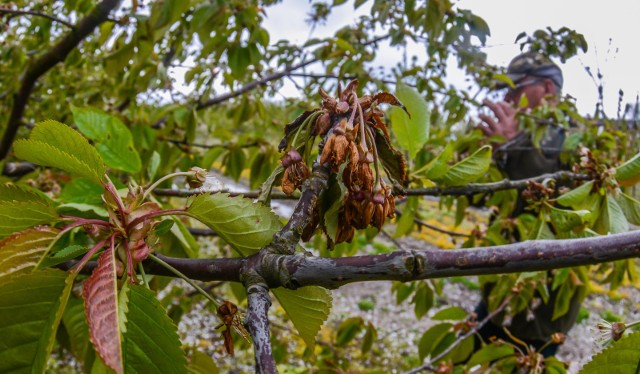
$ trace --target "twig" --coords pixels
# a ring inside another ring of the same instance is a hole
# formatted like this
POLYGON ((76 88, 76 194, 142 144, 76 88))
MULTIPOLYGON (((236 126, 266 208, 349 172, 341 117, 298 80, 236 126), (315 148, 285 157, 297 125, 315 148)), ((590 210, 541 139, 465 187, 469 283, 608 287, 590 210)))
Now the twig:
POLYGON ((463 186, 447 187, 432 187, 417 189, 407 189, 404 195, 411 196, 463 196, 476 194, 493 192, 511 189, 525 189, 530 181, 540 182, 547 179, 564 180, 590 180, 589 176, 585 174, 577 174, 567 171, 560 171, 555 173, 546 174, 533 178, 512 181, 507 179, 498 182, 484 183, 470 183, 463 186))
MULTIPOLYGON (((471 235, 447 230, 430 224, 416 217, 413 218, 413 219, 415 223, 419 225, 430 229, 439 232, 452 236, 465 237, 470 237, 471 235)), ((403 212, 398 209, 395 210, 396 215, 401 216, 402 216, 403 212)))
POLYGON ((76 30, 76 27, 72 24, 66 21, 56 17, 43 13, 35 11, 23 10, 13 10, 4 8, 0 8, 0 14, 9 14, 14 16, 25 15, 30 15, 45 18, 50 20, 61 24, 71 29, 72 30, 76 30))
POLYGON ((444 357, 454 349, 465 340, 473 335, 477 332, 489 321, 498 314, 504 310, 509 303, 513 297, 513 294, 505 298, 501 305, 496 309, 487 315, 483 320, 479 322, 465 334, 461 336, 447 348, 439 354, 431 359, 430 361, 419 367, 406 372, 406 374, 415 374, 420 372, 420 371, 432 369, 437 362, 444 357))

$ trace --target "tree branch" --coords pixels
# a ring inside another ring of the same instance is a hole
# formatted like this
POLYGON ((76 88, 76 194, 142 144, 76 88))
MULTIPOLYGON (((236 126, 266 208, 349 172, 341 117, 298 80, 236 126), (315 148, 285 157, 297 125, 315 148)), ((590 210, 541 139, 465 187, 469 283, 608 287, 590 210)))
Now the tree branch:
POLYGON ((514 296, 513 294, 506 297, 498 308, 488 314, 483 320, 479 322, 465 334, 457 338, 457 340, 449 346, 446 349, 423 365, 406 372, 406 374, 415 374, 425 370, 432 370, 434 365, 441 359, 454 349, 465 340, 473 335, 481 329, 484 325, 507 307, 514 296))
POLYGON ((23 115, 28 101, 37 80, 57 64, 63 61, 73 49, 77 47, 81 41, 94 31, 96 27, 106 20, 110 12, 119 5, 120 0, 104 0, 93 8, 93 10, 79 22, 71 32, 64 37, 53 47, 30 64, 21 79, 22 82, 19 90, 14 96, 13 104, 5 132, 0 143, 0 160, 4 159, 8 154, 22 120, 23 115))
POLYGON ((590 176, 583 174, 577 174, 567 171, 560 171, 555 173, 544 174, 534 178, 519 180, 511 180, 505 179, 499 182, 483 183, 470 183, 463 186, 445 187, 432 187, 416 189, 407 189, 404 195, 411 196, 462 196, 483 193, 487 193, 511 189, 525 189, 530 181, 541 182, 547 179, 552 179, 565 181, 576 180, 589 180, 590 176))
POLYGON ((263 284, 254 284, 247 287, 248 312, 245 320, 245 324, 251 334, 254 346, 255 368, 255 373, 277 373, 276 366, 271 347, 268 314, 268 310, 271 305, 271 301, 268 290, 263 284))
POLYGON ((13 10, 4 8, 0 8, 0 14, 8 14, 16 16, 23 15, 31 15, 40 17, 45 18, 50 20, 61 24, 73 30, 77 29, 74 25, 66 21, 47 14, 35 11, 21 10, 13 10))
MULTIPOLYGON (((240 282, 242 269, 255 268, 260 276, 264 278, 269 288, 285 287, 293 289, 304 286, 317 285, 332 289, 354 282, 389 280, 406 282, 416 280, 461 276, 538 271, 602 263, 631 258, 640 257, 640 230, 626 233, 581 239, 528 241, 499 246, 449 250, 403 250, 384 254, 336 258, 314 257, 303 254, 285 255, 264 252, 245 258, 187 259, 158 256, 191 279, 203 281, 225 281, 240 282)), ((149 262, 145 262, 145 271, 149 274, 170 276, 171 274, 149 262)), ((70 269, 77 261, 69 261, 57 267, 63 269, 70 269)), ((89 262, 82 273, 90 273, 96 263, 89 262)))

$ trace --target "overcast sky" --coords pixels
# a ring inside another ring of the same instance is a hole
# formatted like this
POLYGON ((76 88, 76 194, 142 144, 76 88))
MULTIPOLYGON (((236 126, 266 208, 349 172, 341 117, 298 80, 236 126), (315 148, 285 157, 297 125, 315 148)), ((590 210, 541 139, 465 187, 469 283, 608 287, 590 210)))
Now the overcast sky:
MULTIPOLYGON (((605 2, 593 0, 539 0, 535 1, 513 0, 461 0, 455 3, 458 8, 469 9, 486 20, 491 29, 491 35, 484 50, 487 54, 489 63, 505 66, 519 51, 518 45, 514 43, 516 37, 522 30, 530 34, 534 31, 549 26, 555 29, 566 26, 583 34, 590 45, 587 54, 581 53, 564 64, 560 64, 565 78, 564 92, 576 98, 579 111, 583 114, 593 114, 597 98, 596 84, 585 71, 586 66, 595 72, 599 68, 603 76, 605 111, 609 117, 616 117, 619 89, 624 90, 624 102, 634 102, 640 90, 640 18, 640 0, 622 0, 605 2)), ((265 25, 271 34, 272 41, 280 39, 288 39, 296 43, 304 43, 310 32, 310 27, 304 21, 309 10, 309 2, 300 0, 286 0, 276 6, 268 7, 265 25)), ((363 6, 354 14, 352 1, 333 10, 326 26, 316 27, 311 37, 329 37, 342 26, 353 23, 359 14, 368 14, 368 8, 363 6)), ((464 87, 464 75, 452 68, 449 72, 449 82, 464 87)), ((398 52, 386 54, 386 58, 377 59, 376 64, 394 65, 393 56, 399 56, 398 52)), ((294 96, 298 93, 291 83, 282 90, 284 95, 294 96)))

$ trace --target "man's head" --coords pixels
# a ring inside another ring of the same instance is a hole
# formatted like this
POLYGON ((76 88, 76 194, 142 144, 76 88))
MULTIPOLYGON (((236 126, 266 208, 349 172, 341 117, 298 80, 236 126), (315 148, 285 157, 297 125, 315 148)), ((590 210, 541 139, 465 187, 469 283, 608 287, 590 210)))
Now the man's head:
POLYGON ((507 70, 507 75, 514 83, 516 87, 510 87, 505 97, 505 101, 518 104, 522 96, 526 95, 528 102, 528 107, 533 108, 541 104, 543 98, 547 96, 555 96, 560 94, 563 83, 563 78, 561 69, 547 57, 539 53, 529 52, 515 57, 510 63, 507 70))

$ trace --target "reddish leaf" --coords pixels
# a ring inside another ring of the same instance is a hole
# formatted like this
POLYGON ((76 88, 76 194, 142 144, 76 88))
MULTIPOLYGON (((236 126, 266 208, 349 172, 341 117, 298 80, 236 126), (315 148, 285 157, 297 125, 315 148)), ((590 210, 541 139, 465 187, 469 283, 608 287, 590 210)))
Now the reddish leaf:
POLYGON ((90 338, 97 352, 104 362, 118 374, 123 373, 123 367, 118 315, 116 272, 114 250, 110 249, 103 252, 98 259, 98 265, 83 286, 83 296, 85 300, 85 310, 90 332, 90 338))

